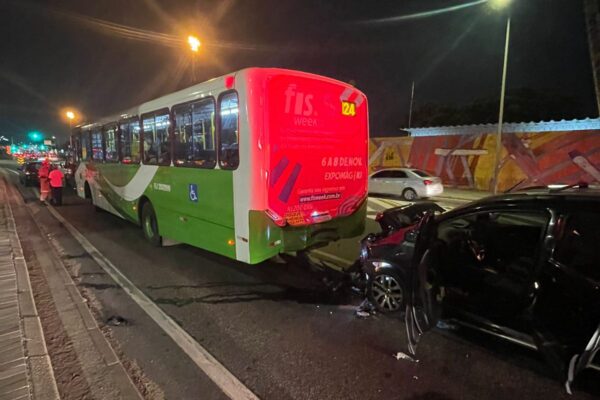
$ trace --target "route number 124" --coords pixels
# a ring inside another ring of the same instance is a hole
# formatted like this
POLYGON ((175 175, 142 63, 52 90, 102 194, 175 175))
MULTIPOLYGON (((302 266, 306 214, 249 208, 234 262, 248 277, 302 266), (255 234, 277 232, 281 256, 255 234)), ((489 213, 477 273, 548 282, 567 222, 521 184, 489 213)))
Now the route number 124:
POLYGON ((342 101, 342 115, 347 116, 355 116, 356 114, 356 106, 354 103, 346 101, 342 101))

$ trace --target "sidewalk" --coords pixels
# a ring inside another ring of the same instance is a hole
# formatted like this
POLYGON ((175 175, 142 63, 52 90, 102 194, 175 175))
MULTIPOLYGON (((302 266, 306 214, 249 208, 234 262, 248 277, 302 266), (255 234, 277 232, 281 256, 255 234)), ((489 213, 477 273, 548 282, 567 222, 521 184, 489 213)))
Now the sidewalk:
POLYGON ((20 242, 16 230, 14 216, 4 190, 0 200, 0 399, 19 399, 52 400, 59 399, 59 396, 38 313, 33 299, 30 281, 20 242))
POLYGON ((54 400, 107 399, 144 399, 99 326, 86 302, 83 298, 44 227, 40 220, 53 219, 47 207, 40 206, 37 201, 27 203, 3 172, 0 176, 0 399, 54 400))

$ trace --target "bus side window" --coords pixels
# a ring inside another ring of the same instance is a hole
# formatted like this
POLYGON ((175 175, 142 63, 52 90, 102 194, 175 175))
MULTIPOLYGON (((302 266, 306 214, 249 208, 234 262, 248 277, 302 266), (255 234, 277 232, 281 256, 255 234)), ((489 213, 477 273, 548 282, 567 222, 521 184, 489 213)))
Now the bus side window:
POLYGON ((222 169, 236 169, 239 164, 239 134, 238 111, 238 96, 236 91, 230 91, 221 95, 219 99, 219 128, 218 132, 219 154, 219 164, 222 169))
POLYGON ((117 140, 116 133, 117 129, 115 124, 111 124, 106 126, 105 125, 103 132, 104 132, 105 154, 105 158, 107 162, 118 162, 117 145, 117 140))
POLYGON ((143 117, 143 132, 142 132, 144 151, 143 160, 144 164, 159 165, 169 165, 171 161, 170 150, 169 130, 170 122, 170 116, 167 110, 164 112, 150 114, 143 117))
POLYGON ((119 159, 122 163, 126 164, 139 163, 139 137, 140 135, 139 120, 136 118, 128 120, 122 121, 119 125, 120 136, 119 145, 119 159))
POLYGON ((104 155, 102 135, 102 131, 101 127, 96 127, 98 128, 94 128, 91 134, 92 155, 92 159, 96 161, 100 161, 104 159, 104 155))
POLYGON ((85 130, 81 132, 81 159, 85 161, 87 161, 91 159, 90 154, 91 154, 90 149, 90 132, 89 130, 85 130))
POLYGON ((175 129, 174 162, 176 166, 184 166, 204 168, 214 168, 216 161, 216 152, 214 142, 214 125, 215 103, 213 98, 207 98, 196 102, 173 107, 173 111, 175 119, 175 129))
POLYGON ((73 160, 77 163, 81 161, 82 157, 81 150, 81 130, 76 130, 72 137, 72 152, 73 160))

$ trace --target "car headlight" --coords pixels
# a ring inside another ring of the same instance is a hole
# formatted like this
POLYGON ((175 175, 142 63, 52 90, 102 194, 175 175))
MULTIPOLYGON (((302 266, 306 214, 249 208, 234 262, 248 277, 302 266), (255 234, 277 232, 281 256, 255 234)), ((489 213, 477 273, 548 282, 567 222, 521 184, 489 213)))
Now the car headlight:
POLYGON ((380 269, 386 268, 390 268, 393 266, 389 263, 384 261, 373 261, 372 264, 375 268, 375 271, 377 271, 380 269))
POLYGON ((361 247, 360 252, 359 258, 361 263, 364 264, 367 260, 369 257, 369 249, 368 247, 364 242, 361 247))

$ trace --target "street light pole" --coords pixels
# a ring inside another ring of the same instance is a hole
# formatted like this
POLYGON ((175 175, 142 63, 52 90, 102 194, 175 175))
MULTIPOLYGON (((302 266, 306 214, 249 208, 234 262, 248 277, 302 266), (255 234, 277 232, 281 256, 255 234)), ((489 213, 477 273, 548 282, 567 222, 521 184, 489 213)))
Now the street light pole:
POLYGON ((495 171, 494 174, 494 184, 493 193, 498 194, 498 184, 501 160, 500 160, 502 148, 502 134, 504 110, 505 94, 507 67, 509 49, 511 20, 510 15, 507 19, 505 45, 503 66, 501 90, 497 135, 496 140, 495 171))
POLYGON ((414 96, 415 87, 415 83, 414 81, 412 82, 411 95, 409 109, 408 124, 408 128, 410 129, 411 127, 412 119, 412 115, 414 96))

